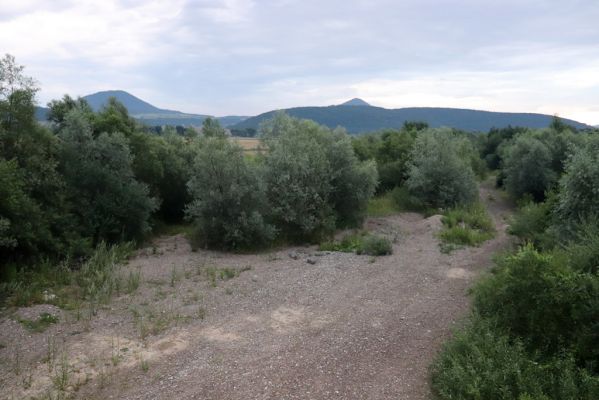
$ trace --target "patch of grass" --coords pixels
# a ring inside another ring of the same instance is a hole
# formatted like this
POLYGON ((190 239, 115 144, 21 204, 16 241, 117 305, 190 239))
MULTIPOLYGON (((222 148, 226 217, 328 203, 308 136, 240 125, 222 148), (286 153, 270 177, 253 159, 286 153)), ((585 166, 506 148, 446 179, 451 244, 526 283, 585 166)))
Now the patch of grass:
POLYGON ((456 248, 455 246, 477 246, 486 241, 494 237, 495 231, 493 222, 482 204, 478 203, 469 207, 452 209, 446 212, 442 218, 443 228, 438 237, 443 241, 442 250, 448 252, 456 248))
POLYGON ((371 234, 365 231, 358 231, 347 235, 339 241, 332 241, 321 243, 319 249, 323 251, 355 252, 357 254, 363 254, 376 256, 383 255, 387 255, 392 253, 392 245, 388 238, 377 235, 371 234))
POLYGON ((77 281, 82 291, 84 299, 89 301, 91 311, 95 314, 96 307, 101 303, 106 303, 114 293, 118 294, 120 292, 122 283, 119 275, 117 271, 121 263, 128 258, 133 248, 132 243, 111 246, 101 243, 93 254, 83 265, 77 275, 77 281))
POLYGON ((45 331, 50 325, 55 324, 59 321, 58 317, 48 313, 43 313, 35 320, 19 319, 19 322, 27 329, 32 332, 40 333, 45 331))
POLYGON ((205 269, 207 277, 212 287, 217 287, 217 280, 226 281, 238 277, 241 273, 252 269, 249 265, 241 268, 221 267, 223 268, 213 267, 206 267, 205 269))
POLYGON ((356 252, 360 248, 365 236, 369 234, 364 231, 357 231, 359 232, 354 232, 345 236, 339 241, 332 241, 324 242, 319 245, 319 250, 324 251, 351 252, 356 252))
POLYGON ((371 198, 368 203, 367 208, 367 215, 371 217, 382 217, 394 214, 399 211, 392 197, 391 192, 388 192, 383 195, 371 198))
POLYGON ((393 189, 390 193, 392 199, 395 207, 397 211, 404 212, 417 212, 427 214, 430 212, 421 202, 409 193, 407 187, 401 186, 393 189))

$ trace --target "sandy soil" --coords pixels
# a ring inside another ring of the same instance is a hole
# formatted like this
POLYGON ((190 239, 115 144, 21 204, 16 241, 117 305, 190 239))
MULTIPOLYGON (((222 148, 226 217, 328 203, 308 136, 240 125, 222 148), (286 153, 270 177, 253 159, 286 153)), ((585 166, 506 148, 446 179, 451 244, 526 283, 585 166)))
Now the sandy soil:
POLYGON ((425 219, 412 213, 367 220, 367 228, 395 239, 393 256, 375 258, 342 253, 322 253, 313 247, 287 248, 262 254, 237 255, 206 251, 192 252, 182 236, 166 237, 156 241, 155 247, 141 250, 122 271, 141 271, 142 283, 134 294, 119 296, 92 317, 84 310, 67 312, 48 305, 19 310, 0 320, 0 398, 45 398, 54 388, 63 387, 68 398, 97 399, 430 399, 428 368, 437 351, 469 309, 467 290, 476 276, 491 264, 491 255, 509 245, 504 222, 510 209, 500 193, 485 185, 480 194, 497 224, 498 235, 481 246, 441 254, 435 234, 441 227, 439 215, 425 219), (57 315, 60 321, 41 333, 28 332, 17 319, 33 319, 42 312, 57 315), (230 279, 221 279, 222 268, 229 268, 230 279))

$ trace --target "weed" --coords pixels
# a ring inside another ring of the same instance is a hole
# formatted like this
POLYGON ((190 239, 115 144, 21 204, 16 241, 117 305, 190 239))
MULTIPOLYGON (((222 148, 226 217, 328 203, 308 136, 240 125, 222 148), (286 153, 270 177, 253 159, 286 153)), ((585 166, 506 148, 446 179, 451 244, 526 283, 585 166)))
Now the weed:
POLYGON ((176 282, 180 279, 179 278, 176 266, 174 264, 171 271, 170 280, 170 285, 171 287, 175 287, 176 282))
POLYGON ((202 320, 204 319, 206 314, 206 310, 203 306, 199 306, 197 311, 197 315, 198 319, 202 320))
POLYGON ((52 372, 53 369, 56 356, 56 350, 57 352, 56 344, 56 340, 54 336, 49 336, 47 339, 47 346, 46 355, 43 361, 47 363, 49 372, 52 372))
POLYGON ((147 373, 149 370, 149 364, 147 360, 143 358, 143 357, 140 353, 139 359, 140 369, 145 373, 147 373))
POLYGON ((138 269, 137 271, 130 271, 129 274, 126 285, 127 291, 128 294, 132 293, 138 289, 140 285, 141 279, 141 270, 138 269))
POLYGON ((60 391, 64 392, 69 385, 70 377, 70 366, 66 354, 63 354, 61 358, 60 364, 59 364, 55 374, 52 378, 52 382, 54 386, 54 388, 60 391))
POLYGON ((120 353, 120 340, 121 339, 117 338, 116 345, 114 338, 111 338, 111 357, 112 365, 116 367, 120 362, 122 357, 120 353))

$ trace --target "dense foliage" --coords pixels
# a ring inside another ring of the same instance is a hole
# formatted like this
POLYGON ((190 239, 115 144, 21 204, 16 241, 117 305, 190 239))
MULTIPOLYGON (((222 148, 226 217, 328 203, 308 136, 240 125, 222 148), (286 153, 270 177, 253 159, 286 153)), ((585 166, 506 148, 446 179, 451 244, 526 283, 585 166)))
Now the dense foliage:
POLYGON ((193 221, 196 227, 194 240, 200 245, 232 248, 237 249, 268 244, 274 237, 275 232, 274 227, 265 221, 267 207, 264 183, 260 178, 258 168, 243 157, 243 149, 225 138, 211 135, 202 141, 194 163, 192 177, 189 183, 189 187, 194 200, 187 207, 188 218, 193 221))
POLYGON ((483 279, 474 289, 474 310, 469 322, 447 345, 433 366, 433 386, 442 399, 599 399, 599 273, 599 232, 595 197, 599 190, 597 175, 597 137, 594 133, 574 132, 556 119, 548 129, 536 131, 526 130, 511 132, 497 148, 500 159, 498 166, 504 175, 506 188, 521 204, 511 221, 510 232, 522 240, 523 246, 514 253, 499 258, 493 274, 483 279))
POLYGON ((432 130, 421 132, 417 138, 411 156, 408 168, 408 177, 406 184, 411 194, 428 207, 437 208, 447 208, 462 205, 472 204, 478 197, 476 178, 471 166, 469 158, 464 156, 464 149, 471 145, 466 140, 455 135, 452 131, 444 129, 432 130))
POLYGON ((359 162, 352 149, 350 140, 345 132, 338 130, 332 131, 311 121, 295 119, 284 114, 277 114, 274 118, 263 125, 261 129, 268 151, 264 157, 264 176, 269 204, 272 211, 271 217, 283 236, 293 240, 315 239, 332 232, 336 227, 357 225, 361 223, 365 213, 368 200, 375 190, 377 178, 376 169, 372 162, 359 162))

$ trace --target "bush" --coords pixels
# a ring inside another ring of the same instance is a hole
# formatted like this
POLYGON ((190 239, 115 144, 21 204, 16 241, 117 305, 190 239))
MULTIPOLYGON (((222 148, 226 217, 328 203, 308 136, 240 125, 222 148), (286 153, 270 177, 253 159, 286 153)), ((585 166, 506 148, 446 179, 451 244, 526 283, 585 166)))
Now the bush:
POLYGON ((480 283, 475 289, 475 307, 482 317, 496 320, 498 324, 515 336, 521 338, 528 351, 532 353, 538 352, 546 356, 558 355, 563 349, 571 349, 577 363, 592 369, 599 367, 599 333, 596 325, 599 318, 599 275, 577 272, 568 265, 561 262, 562 258, 540 253, 528 245, 512 256, 504 258, 496 274, 480 283))
POLYGON ((582 399, 590 400, 599 397, 599 378, 590 376, 586 371, 578 368, 570 355, 565 354, 541 361, 537 360, 526 352, 525 347, 520 340, 514 340, 502 332, 502 326, 475 315, 472 321, 447 344, 432 366, 432 388, 441 399, 462 400, 509 399, 517 400, 534 399, 550 399, 561 400, 582 399))
POLYGON ((277 114, 273 119, 265 122, 261 128, 263 139, 269 150, 264 159, 264 175, 267 188, 267 195, 271 209, 271 217, 284 236, 292 240, 314 240, 331 233, 337 226, 355 226, 360 224, 365 214, 368 201, 373 194, 376 183, 376 170, 372 163, 360 163, 354 155, 348 135, 341 131, 332 131, 311 121, 292 118, 284 114, 277 114))
POLYGON ((504 184, 508 192, 517 199, 521 198, 526 195, 531 195, 535 201, 542 201, 545 197, 545 193, 551 189, 555 184, 557 180, 557 174, 552 168, 552 164, 553 160, 551 151, 549 147, 531 133, 518 136, 512 144, 504 149, 503 158, 503 168, 504 184))
POLYGON ((203 246, 234 249, 244 249, 266 245, 274 239, 275 229, 265 221, 264 214, 267 207, 264 186, 257 173, 256 169, 244 159, 242 148, 223 137, 215 136, 203 138, 195 161, 193 173, 188 185, 194 201, 187 207, 187 218, 194 222, 196 230, 194 235, 199 244, 203 246))
POLYGON ((149 218, 158 205, 156 200, 150 197, 147 186, 136 180, 132 169, 133 161, 126 138, 118 133, 108 134, 104 132, 95 138, 85 114, 73 109, 67 116, 64 128, 58 133, 63 143, 60 168, 68 185, 69 200, 72 206, 72 214, 76 219, 81 237, 93 238, 93 247, 103 241, 114 243, 125 240, 140 240, 150 231, 149 218))
POLYGON ((549 249, 553 247, 556 239, 551 229, 553 221, 552 214, 553 202, 548 199, 544 202, 538 203, 530 202, 526 203, 517 210, 510 221, 510 225, 508 229, 509 233, 518 237, 524 242, 531 242, 538 248, 545 249, 549 249))
POLYGON ((557 212, 563 221, 565 221, 569 228, 593 216, 599 216, 599 202, 596 201, 599 194, 599 137, 590 135, 585 146, 579 146, 572 152, 572 156, 567 162, 565 168, 565 172, 559 183, 559 188, 557 212))
POLYGON ((410 193, 427 207, 436 208, 448 208, 460 205, 467 205, 472 203, 477 199, 478 195, 476 180, 470 165, 470 160, 460 159, 460 152, 463 145, 462 140, 454 135, 450 129, 430 129, 420 133, 416 140, 409 165, 409 176, 406 183, 410 193))
POLYGON ((389 239, 381 236, 375 235, 369 235, 364 237, 361 244, 357 249, 356 253, 360 255, 363 254, 375 256, 379 256, 388 255, 392 254, 392 245, 389 239))

